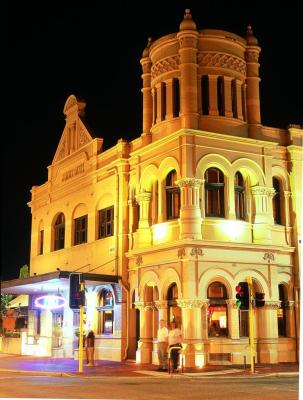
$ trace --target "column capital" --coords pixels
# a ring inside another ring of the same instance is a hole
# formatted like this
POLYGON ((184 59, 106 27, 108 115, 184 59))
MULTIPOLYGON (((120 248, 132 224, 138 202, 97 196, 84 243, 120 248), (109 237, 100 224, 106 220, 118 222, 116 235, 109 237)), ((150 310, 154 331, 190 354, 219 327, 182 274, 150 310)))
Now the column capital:
POLYGON ((206 305, 206 301, 208 306, 208 301, 199 299, 176 299, 178 307, 186 309, 199 308, 201 308, 206 305))
POLYGON ((252 188, 251 186, 251 191, 254 196, 267 196, 271 197, 274 195, 275 191, 275 189, 271 187, 261 186, 253 186, 252 188))
POLYGON ((144 310, 145 304, 145 302, 135 302, 133 303, 135 307, 135 308, 141 311, 144 310))
POLYGON ((156 300, 158 301, 154 301, 155 306, 158 310, 161 309, 166 309, 168 308, 168 304, 167 300, 156 300))
POLYGON ((280 301, 266 301, 265 304, 264 308, 267 309, 276 310, 280 308, 280 301))
POLYGON ((205 180, 204 179, 192 178, 182 178, 175 182, 177 183, 179 187, 199 187, 203 184, 205 180))
POLYGON ((290 198, 292 194, 290 191, 284 191, 284 197, 286 198, 290 198))
POLYGON ((149 201, 151 198, 152 194, 151 192, 147 192, 143 191, 144 192, 141 192, 135 196, 137 201, 139 202, 144 201, 149 201))

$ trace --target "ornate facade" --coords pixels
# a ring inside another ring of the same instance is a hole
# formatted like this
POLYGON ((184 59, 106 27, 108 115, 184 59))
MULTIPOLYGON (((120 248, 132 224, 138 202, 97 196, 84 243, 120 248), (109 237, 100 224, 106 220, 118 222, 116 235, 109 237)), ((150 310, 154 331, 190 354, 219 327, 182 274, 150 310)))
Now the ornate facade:
MULTIPOLYGON (((142 57, 143 128, 141 136, 130 142, 121 139, 110 150, 102 151, 103 140, 92 136, 85 124, 85 102, 72 95, 67 99, 64 109, 66 125, 45 184, 33 188, 30 205, 32 213, 31 276, 62 270, 119 277, 118 283, 90 283, 87 288, 86 326, 96 332, 97 358, 113 359, 136 358, 138 363, 157 362, 156 335, 159 319, 175 320, 182 330, 186 366, 200 366, 210 363, 243 363, 244 356, 249 363, 248 311, 239 311, 235 304, 236 285, 252 276, 254 290, 265 293, 265 307, 254 310, 257 363, 296 362, 299 339, 299 272, 301 225, 302 140, 303 130, 298 126, 291 126, 286 130, 264 126, 261 122, 259 92, 259 44, 249 26, 245 39, 226 31, 206 29, 198 30, 188 9, 178 31, 147 44, 142 57)), ((62 334, 66 357, 72 355, 72 333, 69 327, 77 325, 75 314, 66 306, 62 334)), ((53 325, 50 314, 43 317, 46 324, 53 325)), ((28 326, 34 336, 34 322, 28 326)))

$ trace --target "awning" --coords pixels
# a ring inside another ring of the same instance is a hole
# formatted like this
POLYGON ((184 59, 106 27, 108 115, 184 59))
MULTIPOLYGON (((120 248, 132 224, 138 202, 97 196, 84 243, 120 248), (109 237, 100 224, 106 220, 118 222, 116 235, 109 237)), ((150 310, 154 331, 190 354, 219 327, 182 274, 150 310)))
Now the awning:
POLYGON ((29 300, 29 296, 24 294, 20 295, 19 295, 15 298, 9 303, 9 308, 26 307, 28 307, 29 300))
MULTIPOLYGON (((56 293, 60 290, 65 290, 69 289, 69 276, 74 271, 57 271, 39 275, 35 275, 27 278, 21 278, 1 282, 1 292, 9 294, 28 294, 51 293, 56 293)), ((85 287, 93 287, 99 285, 113 283, 119 283, 120 276, 86 273, 82 274, 85 283, 85 287)))

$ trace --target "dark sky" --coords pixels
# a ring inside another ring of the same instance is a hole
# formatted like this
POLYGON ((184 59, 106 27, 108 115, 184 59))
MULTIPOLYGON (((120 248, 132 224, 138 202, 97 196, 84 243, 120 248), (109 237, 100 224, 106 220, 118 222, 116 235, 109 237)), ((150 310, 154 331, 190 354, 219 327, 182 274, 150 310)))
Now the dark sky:
POLYGON ((141 67, 139 61, 149 36, 155 39, 178 30, 185 8, 190 8, 194 19, 199 29, 205 28, 222 29, 244 36, 247 24, 251 24, 261 47, 261 112, 263 125, 285 128, 290 123, 302 123, 302 101, 296 93, 302 94, 302 22, 298 2, 230 1, 201 0, 197 1, 94 1, 72 1, 8 2, 7 54, 1 61, 6 64, 7 73, 2 75, 3 84, 8 87, 7 96, 3 98, 6 112, 2 117, 8 128, 2 131, 2 146, 1 263, 3 280, 19 277, 19 268, 29 262, 30 232, 31 214, 27 203, 30 199, 31 186, 43 184, 47 178, 47 166, 51 164, 64 127, 63 107, 69 94, 81 95, 87 102, 87 119, 97 135, 104 138, 105 148, 112 146, 120 138, 132 139, 140 135, 142 121, 141 98, 141 67), (265 3, 273 9, 264 10, 265 3))

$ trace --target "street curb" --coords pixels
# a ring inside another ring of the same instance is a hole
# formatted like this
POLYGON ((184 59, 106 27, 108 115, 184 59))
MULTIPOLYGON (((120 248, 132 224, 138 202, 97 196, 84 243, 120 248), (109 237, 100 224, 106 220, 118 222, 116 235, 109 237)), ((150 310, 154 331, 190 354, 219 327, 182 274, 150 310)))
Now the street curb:
MULTIPOLYGON (((239 378, 253 378, 276 377, 290 377, 299 376, 299 372, 273 372, 263 373, 257 372, 253 374, 244 374, 239 371, 228 372, 228 371, 213 371, 197 373, 186 373, 175 375, 149 375, 148 372, 145 376, 144 373, 146 371, 140 371, 140 375, 128 376, 116 376, 116 378, 132 378, 136 377, 145 378, 168 378, 172 376, 177 377, 195 378, 196 379, 203 378, 207 378, 211 376, 215 376, 218 378, 232 378, 236 376, 239 378)), ((91 379, 94 378, 107 378, 109 375, 92 375, 83 373, 73 372, 63 372, 41 371, 16 370, 12 369, 0 369, 0 373, 10 373, 23 375, 28 376, 42 376, 65 377, 75 378, 78 377, 91 379)))

